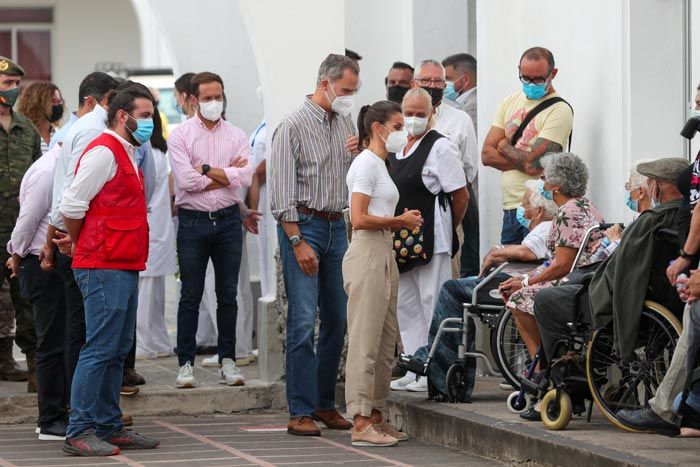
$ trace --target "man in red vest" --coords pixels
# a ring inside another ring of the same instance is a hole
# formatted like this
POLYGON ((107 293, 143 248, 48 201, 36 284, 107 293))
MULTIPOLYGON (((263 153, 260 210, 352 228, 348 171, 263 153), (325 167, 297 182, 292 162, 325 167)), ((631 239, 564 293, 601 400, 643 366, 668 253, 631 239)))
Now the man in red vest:
POLYGON ((78 161, 73 182, 64 192, 59 208, 70 237, 77 240, 73 245, 73 270, 84 299, 86 341, 81 350, 72 385, 70 418, 63 449, 67 453, 84 456, 103 456, 120 454, 120 449, 145 449, 158 447, 159 442, 124 428, 119 407, 120 390, 124 360, 131 349, 136 316, 139 271, 145 270, 149 239, 143 176, 135 160, 135 149, 149 140, 153 130, 152 116, 154 111, 153 99, 147 88, 136 84, 120 90, 110 97, 108 109, 108 129, 88 145, 78 161))

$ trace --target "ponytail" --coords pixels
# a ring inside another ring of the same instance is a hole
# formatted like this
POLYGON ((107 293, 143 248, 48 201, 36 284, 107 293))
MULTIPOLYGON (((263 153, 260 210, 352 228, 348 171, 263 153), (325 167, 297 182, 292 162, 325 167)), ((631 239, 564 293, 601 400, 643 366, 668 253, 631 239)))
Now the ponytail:
POLYGON ((369 105, 362 106, 358 115, 357 127, 358 129, 358 136, 360 144, 360 149, 366 148, 369 143, 370 132, 366 128, 364 124, 364 120, 368 111, 372 107, 369 105))

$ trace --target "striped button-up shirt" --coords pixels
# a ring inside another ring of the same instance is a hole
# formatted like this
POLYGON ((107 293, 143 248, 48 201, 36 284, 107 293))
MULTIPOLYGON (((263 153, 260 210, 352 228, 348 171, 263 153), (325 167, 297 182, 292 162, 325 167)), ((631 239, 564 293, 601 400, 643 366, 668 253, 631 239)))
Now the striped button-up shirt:
POLYGON ((302 106, 284 118, 273 134, 270 158, 271 179, 269 185, 272 215, 279 221, 298 222, 297 206, 305 206, 313 210, 339 212, 347 206, 348 198, 347 188, 345 179, 353 157, 345 146, 347 137, 356 133, 350 116, 342 116, 333 112, 333 119, 329 121, 327 112, 307 97, 302 106))
POLYGON ((250 162, 250 148, 247 137, 242 130, 222 119, 210 130, 204 124, 198 114, 173 130, 168 141, 168 152, 175 184, 175 206, 193 210, 213 212, 242 202, 239 192, 240 188, 250 186, 254 170, 250 162), (224 170, 230 183, 227 187, 208 191, 204 190, 213 181, 193 168, 206 164, 214 168, 220 168, 224 170), (249 162, 242 168, 231 167, 233 160, 240 156, 249 162))

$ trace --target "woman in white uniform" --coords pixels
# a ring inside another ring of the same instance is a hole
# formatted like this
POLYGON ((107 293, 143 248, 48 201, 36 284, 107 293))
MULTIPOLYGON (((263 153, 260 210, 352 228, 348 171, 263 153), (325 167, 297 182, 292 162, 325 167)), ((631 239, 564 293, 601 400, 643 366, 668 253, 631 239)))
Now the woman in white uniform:
POLYGON ((172 220, 172 215, 168 160, 166 155, 167 145, 162 133, 162 124, 158 111, 153 115, 154 129, 151 141, 156 175, 154 191, 148 206, 149 242, 149 253, 146 270, 140 273, 137 316, 137 345, 136 354, 137 358, 154 358, 173 354, 164 316, 165 306, 165 277, 176 272, 176 246, 172 220))
MULTIPOLYGON (((403 229, 395 234, 394 249, 400 273, 398 304, 398 320, 404 352, 410 355, 428 342, 428 335, 436 298, 443 283, 451 278, 451 258, 457 250, 455 230, 465 214, 469 199, 458 146, 432 128, 435 114, 430 95, 422 88, 413 88, 406 93, 402 106, 405 125, 409 135, 408 142, 404 149, 390 159, 391 165, 390 174, 400 193, 397 212, 407 209, 420 209, 425 223, 421 228, 410 231, 403 229)), ((422 377, 416 382, 414 373, 410 373, 391 383, 391 390, 427 391, 427 378, 422 377)))

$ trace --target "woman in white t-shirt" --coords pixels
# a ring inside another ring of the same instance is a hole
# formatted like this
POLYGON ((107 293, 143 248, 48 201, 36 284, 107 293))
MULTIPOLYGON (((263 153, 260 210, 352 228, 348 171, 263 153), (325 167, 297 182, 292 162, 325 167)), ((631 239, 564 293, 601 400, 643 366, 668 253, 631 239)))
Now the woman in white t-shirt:
POLYGON ((353 229, 352 240, 344 258, 342 267, 345 291, 348 295, 347 309, 348 327, 348 351, 346 373, 346 397, 347 411, 354 415, 354 427, 351 433, 353 446, 391 446, 408 437, 389 425, 382 414, 388 397, 395 346, 398 336, 398 327, 396 311, 399 275, 392 251, 392 230, 418 227, 422 221, 419 211, 405 211, 399 216, 394 216, 399 194, 388 172, 386 162, 389 152, 400 151, 407 141, 407 135, 403 127, 403 119, 399 105, 388 101, 380 101, 371 106, 363 106, 358 117, 359 139, 367 148, 357 156, 350 167, 346 180, 349 194, 350 218, 353 229))

